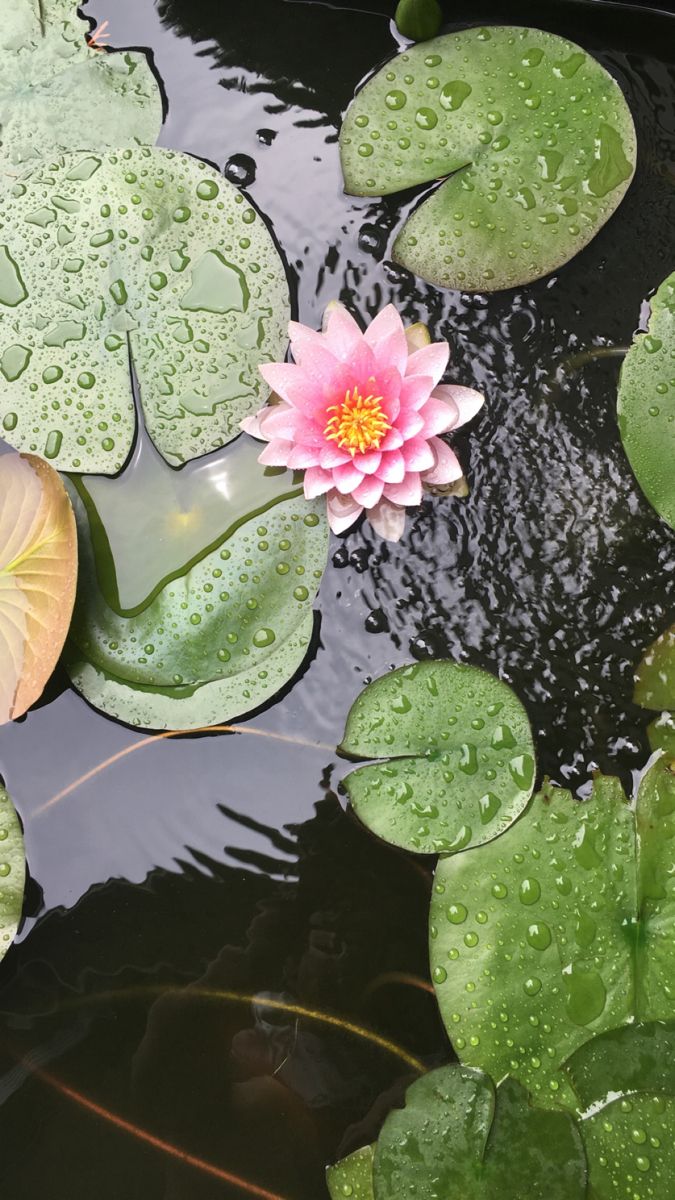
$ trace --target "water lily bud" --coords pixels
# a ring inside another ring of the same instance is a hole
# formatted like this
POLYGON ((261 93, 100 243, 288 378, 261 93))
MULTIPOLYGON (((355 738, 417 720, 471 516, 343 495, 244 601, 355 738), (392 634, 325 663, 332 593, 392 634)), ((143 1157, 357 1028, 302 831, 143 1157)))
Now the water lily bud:
POLYGON ((396 10, 395 21, 399 32, 413 41, 423 41, 432 38, 438 34, 442 24, 443 18, 441 8, 438 0, 400 0, 396 10))

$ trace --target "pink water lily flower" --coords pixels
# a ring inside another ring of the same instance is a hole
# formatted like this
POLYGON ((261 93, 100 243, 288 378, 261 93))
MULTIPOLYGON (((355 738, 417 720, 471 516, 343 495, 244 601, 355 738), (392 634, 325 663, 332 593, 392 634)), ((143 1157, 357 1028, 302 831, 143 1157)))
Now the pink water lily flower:
POLYGON ((339 534, 353 524, 364 510, 377 534, 397 542, 404 531, 406 507, 420 504, 424 485, 443 486, 462 478, 462 470, 452 448, 439 436, 464 424, 478 412, 485 399, 476 391, 457 385, 439 385, 449 360, 448 343, 431 343, 423 326, 406 332, 397 310, 391 305, 380 312, 364 333, 342 304, 330 306, 323 333, 291 321, 289 331, 294 362, 265 364, 259 369, 278 400, 241 424, 248 433, 269 442, 258 459, 261 464, 304 470, 304 493, 309 500, 325 493, 330 528, 339 534))

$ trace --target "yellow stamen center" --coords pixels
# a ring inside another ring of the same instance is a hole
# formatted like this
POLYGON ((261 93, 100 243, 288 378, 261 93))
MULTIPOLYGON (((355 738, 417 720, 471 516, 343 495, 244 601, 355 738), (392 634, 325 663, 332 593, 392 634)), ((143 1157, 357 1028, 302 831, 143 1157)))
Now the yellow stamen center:
POLYGON ((355 386, 351 391, 347 391, 343 401, 328 408, 327 413, 331 415, 324 430, 325 437, 329 440, 335 440, 340 448, 347 450, 353 456, 358 452, 363 453, 368 450, 377 450, 386 434, 392 427, 381 407, 382 398, 371 394, 364 397, 355 386))

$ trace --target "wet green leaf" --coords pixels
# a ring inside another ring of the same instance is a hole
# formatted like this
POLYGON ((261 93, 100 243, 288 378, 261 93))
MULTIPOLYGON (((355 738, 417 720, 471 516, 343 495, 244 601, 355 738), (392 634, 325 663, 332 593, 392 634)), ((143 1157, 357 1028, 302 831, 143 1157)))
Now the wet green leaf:
POLYGON ((531 729, 523 706, 507 685, 485 671, 446 661, 434 661, 403 667, 367 685, 350 710, 341 751, 353 757, 385 760, 358 768, 346 777, 343 784, 358 816, 372 831, 394 844, 417 852, 448 853, 491 840, 511 824, 524 808, 533 790, 535 766, 531 729))
POLYGON ((637 336, 623 363, 619 384, 618 403, 619 428, 625 451, 640 487, 649 501, 659 514, 671 527, 675 528, 675 386, 675 273, 662 283, 651 302, 651 314, 647 331, 637 336))
POLYGON ((88 47, 86 37, 90 25, 77 14, 77 0, 9 0, 3 7, 0 35, 0 171, 16 175, 18 167, 39 158, 50 158, 64 150, 103 149, 127 143, 154 144, 162 125, 162 102, 158 83, 144 54, 130 51, 106 53, 88 47))
POLYGON ((405 1109, 393 1111, 386 1119, 376 1147, 374 1168, 375 1200, 397 1200, 413 1194, 420 1200, 455 1197, 467 1200, 555 1200, 583 1200, 586 1194, 586 1161, 575 1123, 568 1114, 532 1108, 524 1089, 515 1080, 507 1080, 496 1090, 486 1074, 458 1066, 447 1066, 425 1075, 407 1091, 405 1109))
POLYGON ((0 203, 0 416, 2 435, 17 448, 40 453, 60 469, 113 474, 123 466, 131 450, 135 424, 129 354, 138 377, 145 423, 155 444, 167 461, 177 464, 220 447, 239 434, 240 420, 260 407, 269 393, 258 372, 260 362, 284 357, 289 309, 288 287, 284 267, 265 223, 235 188, 205 164, 174 152, 144 148, 103 155, 70 154, 22 179, 0 203))
POLYGON ((636 671, 634 699, 635 703, 646 709, 658 711, 662 714, 648 728, 648 736, 653 750, 661 749, 675 756, 675 625, 664 632, 647 650, 636 671))
POLYGON ((0 960, 4 957, 14 938, 22 913, 25 879, 25 853, 23 837, 19 820, 10 798, 4 787, 0 783, 0 960))
POLYGON ((617 1099, 583 1122, 582 1133, 587 1154, 589 1174, 589 1200, 616 1200, 620 1195, 630 1200, 671 1200, 675 1192, 675 1143, 672 1136, 675 1125, 675 1099, 661 1095, 642 1094, 626 1099, 617 1099))
POLYGON ((594 1035, 629 1022, 671 1018, 675 992, 675 882, 672 877, 672 846, 675 835, 675 777, 669 759, 659 759, 643 777, 633 812, 617 779, 597 777, 589 801, 576 802, 568 791, 549 786, 536 796, 522 818, 497 840, 484 847, 439 861, 431 909, 431 949, 432 973, 444 1022, 463 1061, 489 1071, 497 1081, 509 1072, 525 1084, 539 1103, 576 1102, 558 1068, 576 1049, 594 1035))
POLYGON ((394 259, 435 284, 463 290, 490 291, 519 285, 554 272, 582 249, 615 211, 630 184, 636 163, 636 140, 632 117, 618 85, 600 64, 574 43, 540 30, 515 27, 472 28, 407 49, 385 64, 354 98, 339 136, 347 192, 374 197, 445 179, 411 215, 394 244, 394 259))
POLYGON ((368 1146, 355 1152, 328 1169, 326 1173, 327 1186, 332 1200, 374 1200, 373 1185, 373 1169, 374 1147, 368 1146))
POLYGON ((405 37, 415 41, 423 41, 435 37, 441 28, 443 20, 443 14, 438 0, 399 0, 395 15, 395 22, 400 33, 405 37))
POLYGON ((271 699, 294 675, 306 655, 313 628, 313 604, 327 557, 328 531, 322 502, 308 503, 288 474, 268 477, 256 462, 257 446, 242 438, 209 468, 201 486, 178 474, 172 504, 161 490, 164 507, 148 514, 153 490, 125 493, 124 476, 101 491, 101 481, 79 480, 73 493, 80 547, 80 580, 65 662, 73 683, 92 705, 129 724, 156 729, 186 729, 224 723, 271 699), (141 596, 137 580, 138 545, 144 548, 148 562, 142 579, 153 587, 141 596), (129 535, 132 513, 137 512, 133 539, 129 535), (221 519, 217 536, 213 536, 217 515, 221 519))
POLYGON ((579 1099, 580 1108, 584 1111, 606 1102, 607 1097, 636 1092, 664 1092, 675 1096, 675 1022, 652 1022, 647 1024, 624 1026, 593 1038, 574 1053, 565 1065, 565 1071, 579 1099))

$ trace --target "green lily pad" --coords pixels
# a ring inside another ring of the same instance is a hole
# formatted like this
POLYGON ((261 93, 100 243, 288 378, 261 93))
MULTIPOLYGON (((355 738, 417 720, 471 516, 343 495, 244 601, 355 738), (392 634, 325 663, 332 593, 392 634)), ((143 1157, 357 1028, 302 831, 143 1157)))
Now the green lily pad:
POLYGON ((521 1200, 525 1196, 534 1200, 583 1200, 586 1195, 586 1161, 579 1133, 570 1115, 531 1107, 525 1090, 514 1080, 508 1080, 496 1089, 487 1075, 459 1066, 447 1066, 425 1075, 407 1091, 405 1109, 393 1111, 386 1119, 375 1149, 374 1176, 374 1200, 396 1200, 412 1195, 421 1200, 456 1197, 466 1200, 521 1200))
POLYGON ((634 697, 635 703, 644 708, 658 711, 662 714, 647 729, 652 750, 660 749, 675 757, 675 625, 661 634, 647 650, 636 671, 634 697))
POLYGON ((357 95, 347 113, 339 138, 346 191, 370 197, 399 192, 412 186, 444 180, 413 213, 394 242, 394 258, 411 271, 438 285, 465 290, 491 291, 520 285, 554 272, 586 246, 618 207, 634 175, 637 139, 630 111, 616 82, 590 55, 570 41, 536 29, 500 26, 462 30, 407 49, 385 64, 357 95))
POLYGON ((589 1200, 616 1200, 620 1196, 630 1200, 671 1200, 675 1192, 675 1143, 672 1136, 675 1125, 675 1098, 644 1094, 615 1100, 583 1122, 582 1135, 586 1149, 589 1173, 589 1200))
POLYGON ((432 901, 430 945, 432 972, 443 1018, 461 1060, 490 1072, 497 1081, 508 1073, 518 1078, 541 1103, 577 1103, 558 1068, 576 1049, 594 1035, 628 1022, 670 1019, 675 999, 675 881, 671 876, 675 815, 675 776, 670 759, 662 758, 643 776, 633 811, 617 779, 596 777, 591 798, 580 804, 565 790, 548 786, 536 796, 525 815, 494 843, 439 862, 432 901))
MULTIPOLYGON (((73 684, 95 708, 129 724, 156 729, 188 729, 226 722, 271 699, 296 673, 307 653, 313 629, 313 603, 327 558, 328 532, 322 502, 308 503, 288 473, 268 477, 256 461, 257 446, 244 439, 224 453, 220 471, 202 481, 207 494, 200 499, 193 487, 178 488, 173 502, 156 512, 154 524, 143 517, 142 493, 125 495, 124 476, 104 492, 81 478, 72 489, 80 547, 79 586, 65 659, 73 684), (134 512, 138 513, 138 534, 152 566, 152 588, 141 598, 135 580, 137 562, 136 541, 127 537, 134 512), (217 508, 220 513, 219 535, 205 546, 203 539, 212 536, 217 508), (185 542, 185 528, 191 531, 192 543, 185 542), (181 557, 191 543, 189 561, 181 557), (119 536, 126 522, 127 538, 119 536)), ((153 492, 145 489, 146 508, 153 492)))
POLYGON ((373 1185, 374 1146, 367 1146, 350 1155, 333 1166, 327 1169, 326 1178, 328 1189, 332 1200, 374 1200, 373 1185))
POLYGON ((619 430, 625 450, 638 483, 651 505, 671 527, 675 528, 675 356, 675 272, 662 283, 651 302, 651 313, 647 332, 637 336, 624 361, 619 382, 618 403, 619 430))
POLYGON ((648 726, 647 733, 652 751, 660 750, 675 758, 675 713, 664 713, 648 726))
POLYGON ((523 810, 532 793, 535 771, 534 749, 528 718, 519 700, 507 685, 483 670, 445 661, 432 661, 398 669, 368 685, 350 709, 341 751, 353 757, 385 760, 358 768, 347 776, 343 785, 359 818, 375 833, 396 845, 421 853, 449 853, 493 839, 509 826, 523 810))
POLYGON ((4 787, 0 784, 0 960, 4 957, 15 936, 22 912, 25 881, 25 853, 23 837, 19 820, 10 798, 4 787))
POLYGON ((14 447, 43 455, 61 470, 115 474, 130 456, 135 424, 129 357, 139 380, 143 413, 149 434, 165 459, 176 465, 220 447, 239 434, 240 419, 261 407, 269 393, 257 369, 261 362, 284 357, 289 313, 288 286, 283 264, 264 221, 233 186, 203 163, 170 151, 141 148, 106 154, 68 154, 20 181, 0 203, 0 417, 2 434, 14 447))
POLYGON ((586 1111, 603 1103, 618 1093, 625 1095, 635 1092, 664 1092, 675 1097, 675 1021, 625 1026, 595 1037, 580 1048, 565 1064, 565 1070, 579 1099, 581 1109, 586 1111))
POLYGON ((64 150, 100 150, 126 143, 154 144, 162 126, 162 100, 158 84, 145 54, 129 51, 110 53, 89 48, 86 39, 90 25, 77 14, 77 0, 13 0, 4 5, 0 33, 0 170, 10 175, 39 158, 50 158, 64 150))

